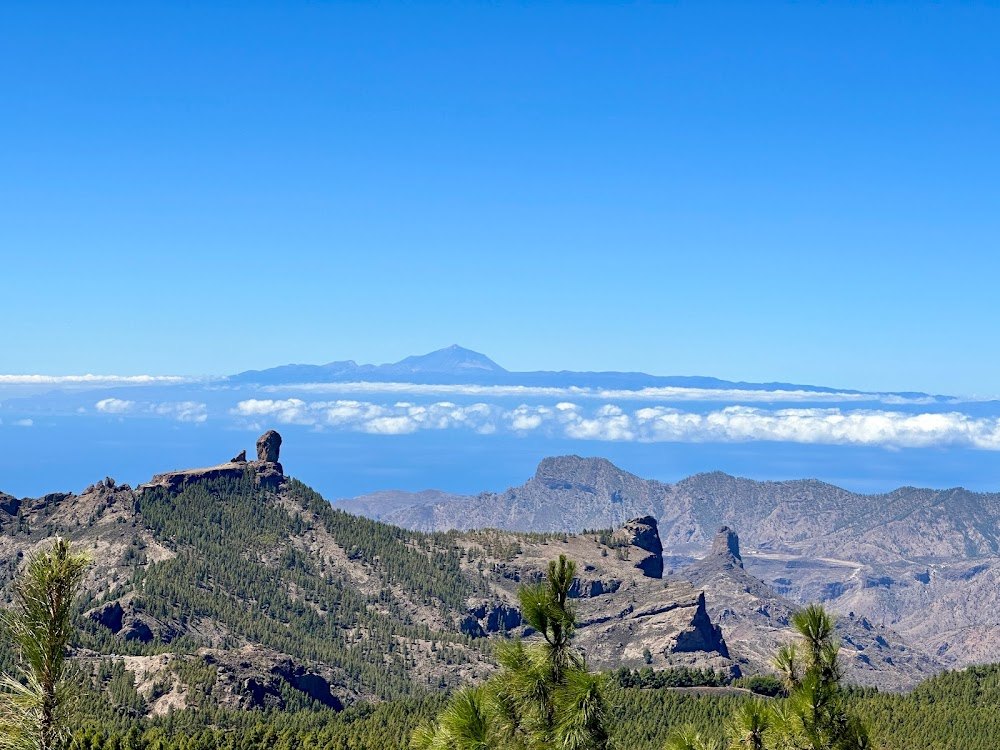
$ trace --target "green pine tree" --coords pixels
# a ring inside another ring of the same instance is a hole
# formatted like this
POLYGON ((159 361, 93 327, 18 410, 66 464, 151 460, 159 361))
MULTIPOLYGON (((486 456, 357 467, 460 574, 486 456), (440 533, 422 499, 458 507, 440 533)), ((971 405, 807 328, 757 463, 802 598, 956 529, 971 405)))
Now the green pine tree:
POLYGON ((792 624, 801 637, 799 646, 785 646, 776 654, 775 665, 784 677, 789 695, 768 717, 761 715, 758 719, 768 726, 761 727, 762 735, 773 725, 777 739, 777 747, 793 750, 862 750, 872 747, 867 728, 847 707, 844 694, 841 690, 842 669, 839 658, 839 646, 834 637, 834 620, 820 605, 810 605, 792 615, 792 624))
POLYGON ((519 597, 524 619, 541 637, 538 642, 526 644, 519 640, 502 644, 498 649, 499 672, 484 685, 459 691, 435 721, 420 725, 411 736, 411 747, 416 750, 603 750, 607 747, 608 735, 606 726, 608 707, 604 692, 604 677, 588 672, 584 659, 571 645, 577 617, 568 595, 575 577, 575 564, 562 556, 550 563, 546 582, 520 588, 519 597))
POLYGON ((74 632, 73 618, 74 604, 87 564, 86 557, 72 552, 67 540, 57 539, 51 550, 31 556, 14 589, 14 607, 0 615, 0 619, 16 649, 19 662, 15 675, 4 674, 0 679, 0 750, 54 750, 65 737, 65 719, 71 691, 64 679, 65 651, 74 632))

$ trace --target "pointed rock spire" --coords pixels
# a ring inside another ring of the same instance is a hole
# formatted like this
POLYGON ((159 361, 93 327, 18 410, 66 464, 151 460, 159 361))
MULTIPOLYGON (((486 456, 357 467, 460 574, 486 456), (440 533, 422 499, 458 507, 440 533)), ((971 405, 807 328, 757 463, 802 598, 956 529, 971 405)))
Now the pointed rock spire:
POLYGON ((726 526, 722 526, 718 531, 713 541, 711 551, 709 557, 720 559, 725 562, 734 562, 739 568, 744 568, 739 548, 739 538, 735 531, 726 526))

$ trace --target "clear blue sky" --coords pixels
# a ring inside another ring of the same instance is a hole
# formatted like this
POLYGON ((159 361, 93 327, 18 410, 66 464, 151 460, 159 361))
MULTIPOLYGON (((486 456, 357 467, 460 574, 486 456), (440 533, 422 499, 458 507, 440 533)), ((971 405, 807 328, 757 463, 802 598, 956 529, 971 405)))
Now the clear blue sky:
POLYGON ((0 11, 0 254, 5 325, 0 348, 0 373, 219 374, 289 362, 391 361, 455 342, 484 352, 511 369, 614 369, 967 394, 999 392, 1000 105, 1000 8, 997 4, 829 3, 532 4, 528 3, 5 3, 0 11))

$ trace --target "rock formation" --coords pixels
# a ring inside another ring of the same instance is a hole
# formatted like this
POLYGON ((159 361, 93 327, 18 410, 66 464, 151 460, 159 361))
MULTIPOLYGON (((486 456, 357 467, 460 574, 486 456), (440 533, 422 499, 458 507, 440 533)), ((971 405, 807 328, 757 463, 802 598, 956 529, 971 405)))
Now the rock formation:
POLYGON ((279 459, 280 446, 282 441, 280 434, 274 430, 269 430, 262 435, 258 439, 256 444, 258 460, 271 463, 277 463, 279 459))
POLYGON ((6 513, 12 517, 16 515, 21 505, 21 500, 7 494, 0 492, 0 512, 6 513))
POLYGON ((725 563, 733 564, 741 568, 744 567, 739 548, 739 540, 737 534, 727 526, 722 526, 718 531, 713 541, 709 556, 725 563))
POLYGON ((635 567, 641 570, 646 577, 661 578, 663 574, 663 561, 662 554, 663 548, 659 537, 656 519, 651 516, 644 516, 630 521, 612 535, 612 541, 616 544, 626 544, 638 551, 638 554, 630 555, 630 559, 635 556, 635 567))
POLYGON ((490 634, 510 632, 522 624, 522 616, 520 610, 503 602, 491 601, 470 608, 468 615, 460 621, 459 627, 462 632, 472 637, 484 637, 490 634))
MULTIPOLYGON (((737 535, 725 525, 718 531, 708 555, 681 571, 679 577, 708 593, 707 616, 720 624, 732 657, 752 671, 767 672, 777 649, 785 640, 793 613, 800 607, 796 603, 778 594, 744 568, 737 535)), ((887 689, 907 688, 941 668, 929 656, 907 645, 895 631, 884 627, 876 628, 863 618, 838 617, 836 627, 842 646, 840 656, 848 681, 887 689)))
POLYGON ((735 669, 722 630, 711 619, 707 611, 704 593, 683 581, 673 580, 666 583, 639 578, 636 583, 616 594, 578 600, 580 622, 576 634, 577 645, 585 652, 589 663, 600 669, 611 669, 621 666, 639 668, 647 663, 643 653, 647 648, 653 655, 654 668, 662 669, 673 666, 688 666, 728 671, 735 669))
POLYGON ((257 485, 276 488, 284 481, 283 467, 277 460, 282 440, 280 434, 273 430, 268 430, 257 441, 258 462, 247 462, 245 450, 226 463, 214 467, 182 470, 155 475, 149 482, 137 487, 139 492, 152 487, 163 487, 172 492, 178 492, 186 485, 197 482, 216 479, 240 479, 246 469, 252 470, 257 485))

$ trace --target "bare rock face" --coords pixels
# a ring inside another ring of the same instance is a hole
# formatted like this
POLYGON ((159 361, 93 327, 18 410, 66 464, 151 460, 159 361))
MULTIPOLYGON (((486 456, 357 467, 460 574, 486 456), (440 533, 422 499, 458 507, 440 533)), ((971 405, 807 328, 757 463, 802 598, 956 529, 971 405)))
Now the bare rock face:
POLYGON ((653 655, 654 668, 682 666, 728 670, 736 666, 729 660, 729 650, 720 628, 710 618, 706 610, 704 593, 681 581, 674 580, 664 583, 637 577, 634 584, 614 595, 581 600, 579 604, 580 623, 576 632, 578 645, 585 651, 589 663, 600 669, 611 669, 621 666, 639 668, 647 663, 644 653, 647 648, 653 655))
POLYGON ((284 482, 283 468, 281 464, 276 462, 258 461, 247 464, 254 469, 255 480, 258 485, 275 489, 284 482))
POLYGON ((730 562, 741 568, 744 567, 739 548, 739 540, 736 532, 731 529, 727 526, 722 526, 718 531, 713 541, 710 553, 710 556, 716 558, 721 561, 730 562))
POLYGON ((459 625, 461 631, 472 637, 483 637, 495 633, 506 633, 513 630, 522 624, 522 615, 518 608, 499 601, 489 601, 470 608, 468 615, 462 619, 459 625))
POLYGON ((231 459, 229 463, 246 463, 247 461, 246 450, 242 450, 239 454, 231 459))
POLYGON ((274 430, 269 430, 262 435, 258 439, 256 444, 257 450, 258 461, 263 461, 271 463, 277 463, 279 459, 280 446, 282 442, 282 438, 278 432, 274 430))
POLYGON ((21 500, 7 494, 0 492, 0 511, 12 517, 16 515, 21 505, 21 500))
POLYGON ((618 544, 627 544, 640 551, 635 564, 647 577, 656 578, 662 578, 663 572, 662 544, 659 537, 656 518, 650 516, 644 516, 630 521, 612 535, 612 541, 618 544))
POLYGON ((147 644, 157 639, 164 643, 169 643, 179 635, 179 622, 163 622, 135 609, 130 600, 117 600, 87 612, 87 617, 115 634, 119 635, 126 641, 137 641, 147 644))

